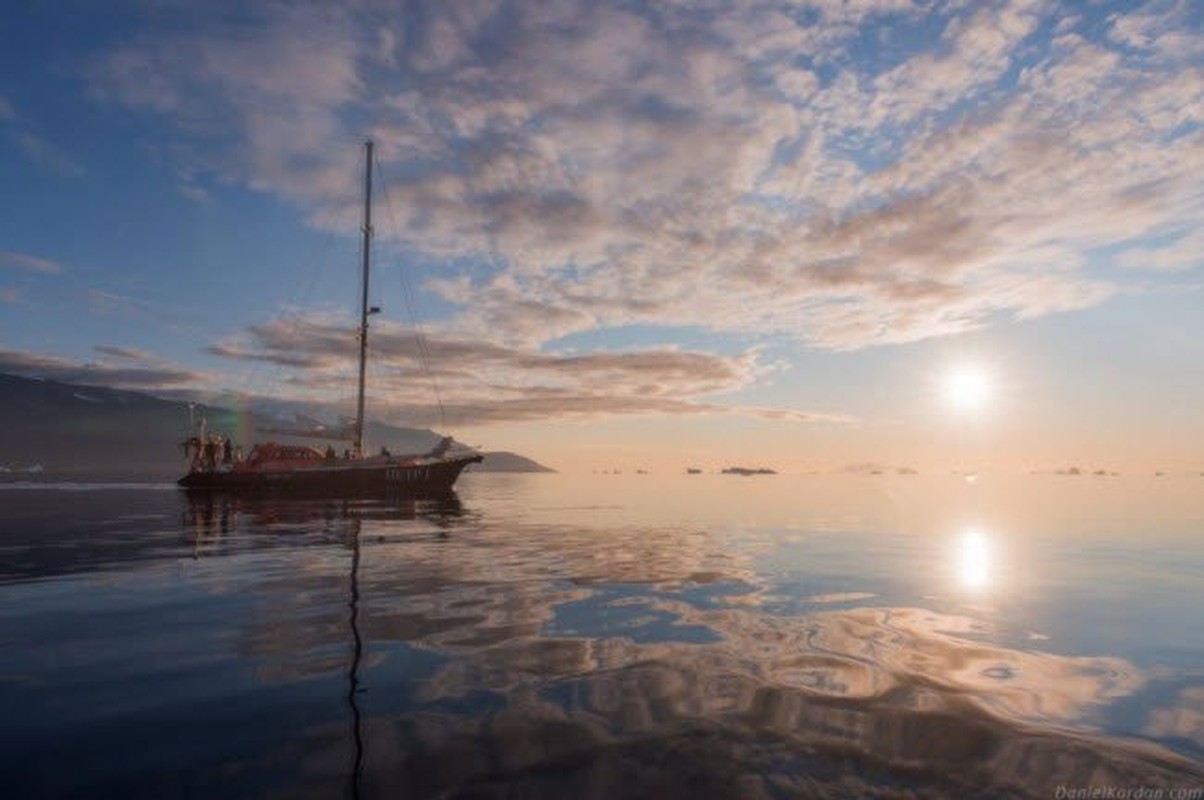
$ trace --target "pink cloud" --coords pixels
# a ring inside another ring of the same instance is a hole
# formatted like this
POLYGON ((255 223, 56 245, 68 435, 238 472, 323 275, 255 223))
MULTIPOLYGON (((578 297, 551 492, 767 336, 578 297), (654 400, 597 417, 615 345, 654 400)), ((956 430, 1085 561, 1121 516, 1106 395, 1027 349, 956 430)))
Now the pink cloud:
POLYGON ((61 266, 55 261, 22 253, 10 251, 0 251, 0 263, 26 271, 47 274, 56 274, 61 272, 61 266))

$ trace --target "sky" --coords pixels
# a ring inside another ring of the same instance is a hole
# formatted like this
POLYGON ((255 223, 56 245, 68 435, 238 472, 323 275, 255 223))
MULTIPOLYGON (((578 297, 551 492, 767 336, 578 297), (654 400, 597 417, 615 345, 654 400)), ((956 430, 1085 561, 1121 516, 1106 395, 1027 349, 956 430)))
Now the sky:
POLYGON ((847 0, 511 1, 291 3, 114 2, 8 3, 0 77, 0 371, 335 419, 353 411, 364 140, 375 141, 374 218, 369 416, 401 425, 431 426, 486 449, 511 449, 565 470, 756 466, 807 472, 876 465, 939 469, 1204 469, 1204 4, 1176 2, 847 0))

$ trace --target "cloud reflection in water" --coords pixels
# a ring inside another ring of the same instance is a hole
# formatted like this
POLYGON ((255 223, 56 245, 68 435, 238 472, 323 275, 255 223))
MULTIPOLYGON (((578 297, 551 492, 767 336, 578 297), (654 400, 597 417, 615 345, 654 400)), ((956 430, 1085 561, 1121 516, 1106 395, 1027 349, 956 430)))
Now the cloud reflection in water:
MULTIPOLYGON (((602 796, 634 787, 664 796, 886 795, 899 785, 918 787, 919 795, 1038 796, 1085 779, 1169 786, 1196 772, 1184 759, 1158 746, 1105 737, 1092 727, 1099 709, 1141 690, 1148 679, 1132 663, 1118 657, 1061 655, 1009 648, 990 641, 997 631, 981 618, 909 606, 858 607, 773 614, 747 604, 713 601, 735 587, 748 595, 780 591, 753 563, 760 546, 733 552, 727 542, 698 529, 575 529, 444 521, 445 536, 415 535, 413 518, 365 520, 360 585, 367 647, 364 708, 367 749, 365 786, 380 794, 524 791, 532 796, 602 796), (553 624, 562 608, 593 605, 598 616, 611 607, 641 606, 653 613, 633 618, 707 629, 718 640, 708 644, 639 637, 619 629, 591 636, 558 634, 553 624), (407 672, 409 661, 395 659, 399 644, 437 655, 420 677, 407 672), (410 700, 386 713, 377 704, 403 687, 410 700)), ((338 633, 339 606, 315 618, 313 608, 331 579, 329 562, 263 583, 269 616, 245 627, 247 655, 264 655, 257 641, 306 642, 293 675, 322 673, 338 633), (293 625, 284 611, 293 602, 312 608, 293 625)), ((959 540, 954 572, 964 589, 983 592, 995 579, 994 551, 984 533, 970 529, 959 540)), ((816 603, 877 600, 870 591, 810 595, 816 603)), ((1178 730, 1193 724, 1153 716, 1150 728, 1178 730)))

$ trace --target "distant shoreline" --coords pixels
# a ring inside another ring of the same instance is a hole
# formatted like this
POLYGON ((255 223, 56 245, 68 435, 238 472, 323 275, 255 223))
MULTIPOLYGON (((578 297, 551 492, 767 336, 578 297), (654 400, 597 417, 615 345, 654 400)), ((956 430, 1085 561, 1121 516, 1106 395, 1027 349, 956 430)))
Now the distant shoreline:
MULTIPOLYGON (((174 484, 186 471, 182 468, 179 472, 167 473, 161 470, 118 472, 92 471, 55 471, 45 470, 36 472, 18 471, 0 472, 0 485, 43 485, 73 483, 135 484, 174 484)), ((556 471, 522 457, 518 463, 507 459, 498 459, 499 464, 492 467, 488 466, 489 455, 513 455, 485 453, 486 461, 471 467, 470 472, 486 474, 550 474, 556 471)))

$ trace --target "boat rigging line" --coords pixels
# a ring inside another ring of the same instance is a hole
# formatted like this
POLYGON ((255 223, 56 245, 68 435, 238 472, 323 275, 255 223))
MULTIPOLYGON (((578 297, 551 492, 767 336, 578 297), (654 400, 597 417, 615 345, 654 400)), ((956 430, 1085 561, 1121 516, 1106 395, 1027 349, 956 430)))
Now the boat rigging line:
MULTIPOLYGON (((445 409, 437 379, 430 365, 431 359, 422 327, 414 310, 412 290, 403 265, 398 271, 400 278, 403 300, 413 326, 420 364, 431 384, 438 408, 441 429, 446 429, 447 425, 445 409)), ((400 227, 397 222, 397 215, 393 206, 386 182, 382 178, 379 182, 385 201, 385 208, 394 229, 400 231, 400 227)), ((383 169, 377 160, 377 172, 383 175, 383 169)))

